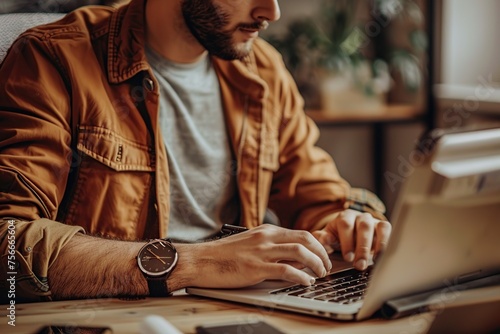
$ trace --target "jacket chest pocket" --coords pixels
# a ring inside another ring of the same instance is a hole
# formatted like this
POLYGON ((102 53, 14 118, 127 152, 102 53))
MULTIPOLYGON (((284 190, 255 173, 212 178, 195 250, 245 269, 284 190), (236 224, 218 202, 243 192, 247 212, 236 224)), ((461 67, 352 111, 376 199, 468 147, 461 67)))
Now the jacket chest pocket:
POLYGON ((73 194, 66 217, 67 223, 83 226, 88 233, 108 236, 135 239, 145 227, 151 192, 151 186, 154 179, 154 166, 155 156, 152 148, 124 138, 107 129, 87 126, 79 129, 77 148, 82 158, 80 164, 73 194))
POLYGON ((148 146, 139 144, 119 136, 113 132, 107 129, 95 127, 81 127, 79 130, 77 149, 83 153, 105 165, 115 171, 141 171, 150 172, 154 171, 154 150, 148 146))

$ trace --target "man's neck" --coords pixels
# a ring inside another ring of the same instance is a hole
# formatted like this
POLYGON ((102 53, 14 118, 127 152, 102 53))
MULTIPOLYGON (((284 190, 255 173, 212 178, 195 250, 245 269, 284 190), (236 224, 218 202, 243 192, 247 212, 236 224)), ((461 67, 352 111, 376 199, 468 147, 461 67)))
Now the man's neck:
POLYGON ((163 1, 165 0, 148 0, 146 3, 146 41, 153 50, 168 60, 178 63, 191 63, 200 60, 207 51, 202 47, 191 33, 185 23, 181 9, 181 0, 163 1))

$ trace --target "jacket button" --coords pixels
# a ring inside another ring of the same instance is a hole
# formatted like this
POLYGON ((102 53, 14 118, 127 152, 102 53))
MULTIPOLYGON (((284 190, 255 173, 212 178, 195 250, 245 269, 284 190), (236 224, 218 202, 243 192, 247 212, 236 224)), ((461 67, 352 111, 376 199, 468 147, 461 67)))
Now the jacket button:
POLYGON ((154 89, 154 84, 153 80, 148 77, 145 77, 143 80, 143 87, 144 87, 149 91, 153 91, 154 89))

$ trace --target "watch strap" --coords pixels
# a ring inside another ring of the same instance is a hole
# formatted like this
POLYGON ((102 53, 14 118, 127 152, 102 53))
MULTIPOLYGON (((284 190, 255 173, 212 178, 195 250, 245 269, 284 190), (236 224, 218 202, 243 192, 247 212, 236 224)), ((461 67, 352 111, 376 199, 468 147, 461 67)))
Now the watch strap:
POLYGON ((171 294, 168 289, 167 281, 167 277, 154 278, 152 277, 147 277, 147 281, 149 290, 149 293, 150 297, 166 297, 171 296, 171 294))

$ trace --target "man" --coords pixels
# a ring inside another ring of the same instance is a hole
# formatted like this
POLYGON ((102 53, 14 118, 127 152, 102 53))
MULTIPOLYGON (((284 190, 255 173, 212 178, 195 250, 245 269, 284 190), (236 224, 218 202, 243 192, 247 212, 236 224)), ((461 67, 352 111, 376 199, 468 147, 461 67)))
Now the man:
MULTIPOLYGON (((0 176, 1 190, 0 205, 2 252, 9 256, 8 232, 15 229, 15 255, 18 291, 24 300, 78 298, 127 295, 163 295, 188 286, 211 287, 242 287, 268 279, 283 279, 306 285, 314 284, 314 277, 300 269, 308 267, 319 278, 332 269, 327 253, 340 248, 345 258, 362 271, 373 253, 378 254, 388 241, 391 225, 366 202, 352 203, 349 185, 340 178, 331 159, 313 144, 319 135, 316 126, 304 115, 302 99, 276 51, 258 37, 258 32, 280 16, 277 0, 135 0, 119 9, 87 8, 75 11, 56 23, 31 30, 15 43, 0 68, 0 176), (211 242, 194 242, 214 236, 223 223, 246 226, 249 231, 211 242), (284 228, 262 224, 268 207, 275 212, 284 228), (137 258, 148 238, 167 238, 196 243, 154 242, 137 258), (371 213, 348 209, 353 203, 371 213), (156 255, 158 248, 165 248, 168 256, 156 255), (152 273, 143 267, 156 266, 152 273)), ((9 271, 6 260, 2 274, 9 271)))

